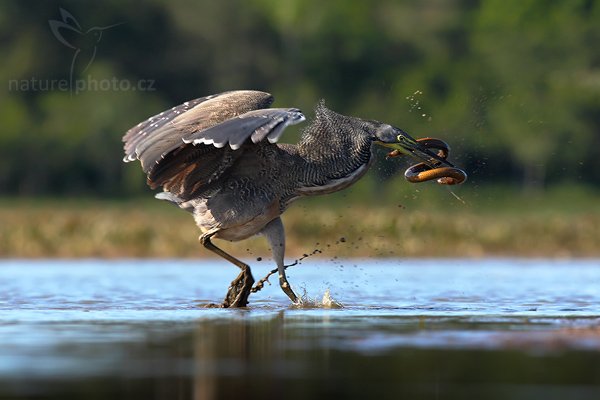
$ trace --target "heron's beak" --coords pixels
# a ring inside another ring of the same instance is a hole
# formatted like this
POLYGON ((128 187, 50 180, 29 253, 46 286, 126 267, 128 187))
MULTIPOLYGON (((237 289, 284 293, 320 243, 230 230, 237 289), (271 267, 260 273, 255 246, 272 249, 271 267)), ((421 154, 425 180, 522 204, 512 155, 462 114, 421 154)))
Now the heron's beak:
POLYGON ((436 154, 427 148, 403 131, 399 131, 402 132, 396 136, 397 141, 392 143, 378 142, 379 144, 397 151, 403 154, 408 155, 421 161, 433 168, 436 168, 442 165, 445 165, 450 167, 454 167, 454 165, 436 154))

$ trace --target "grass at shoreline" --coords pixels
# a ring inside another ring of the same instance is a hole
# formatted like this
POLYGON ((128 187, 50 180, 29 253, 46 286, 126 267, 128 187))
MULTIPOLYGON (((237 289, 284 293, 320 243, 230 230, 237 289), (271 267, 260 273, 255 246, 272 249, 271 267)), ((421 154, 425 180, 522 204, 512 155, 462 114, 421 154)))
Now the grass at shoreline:
MULTIPOLYGON (((299 201, 283 215, 287 233, 287 258, 296 258, 317 249, 322 250, 321 257, 473 257, 506 256, 541 257, 600 257, 600 205, 595 194, 563 190, 541 196, 503 195, 501 199, 494 199, 502 189, 460 193, 464 203, 443 192, 415 191, 386 194, 387 202, 351 200, 342 195, 299 201)), ((0 199, 0 258, 84 257, 106 257, 110 258, 133 257, 212 257, 197 241, 199 232, 190 215, 167 204, 149 198, 141 200, 21 199, 0 199)), ((242 258, 269 258, 270 253, 264 239, 259 237, 236 243, 217 241, 225 249, 242 258)))

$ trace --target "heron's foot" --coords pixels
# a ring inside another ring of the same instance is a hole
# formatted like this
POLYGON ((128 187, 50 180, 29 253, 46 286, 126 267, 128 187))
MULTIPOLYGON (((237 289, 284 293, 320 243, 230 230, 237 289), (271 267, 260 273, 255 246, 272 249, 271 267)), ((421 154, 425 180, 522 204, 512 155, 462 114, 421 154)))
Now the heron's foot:
POLYGON ((297 297, 291 288, 290 284, 289 283, 285 277, 280 276, 280 286, 284 293, 289 297, 293 304, 298 302, 298 298, 297 297))
POLYGON ((232 281, 222 305, 223 308, 236 307, 246 307, 248 303, 248 298, 251 293, 252 287, 254 283, 254 279, 249 268, 245 268, 234 281, 232 281))

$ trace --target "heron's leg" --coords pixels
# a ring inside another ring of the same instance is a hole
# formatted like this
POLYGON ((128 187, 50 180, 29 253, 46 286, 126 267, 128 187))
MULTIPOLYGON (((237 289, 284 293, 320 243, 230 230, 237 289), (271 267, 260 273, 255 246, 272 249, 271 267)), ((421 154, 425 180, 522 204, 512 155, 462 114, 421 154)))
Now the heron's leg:
POLYGON ((224 300, 222 306, 226 308, 231 307, 245 307, 248 303, 248 298, 250 294, 254 280, 249 266, 236 258, 227 253, 212 243, 210 239, 216 232, 208 232, 200 236, 200 241, 205 248, 211 251, 237 266, 242 270, 236 279, 231 284, 224 300))
POLYGON ((267 239, 272 249, 273 256, 277 265, 279 276, 279 282, 281 287, 284 292, 294 304, 298 301, 297 297, 294 293, 286 277, 284 264, 285 242, 285 234, 283 225, 280 217, 277 217, 266 225, 261 232, 267 239))

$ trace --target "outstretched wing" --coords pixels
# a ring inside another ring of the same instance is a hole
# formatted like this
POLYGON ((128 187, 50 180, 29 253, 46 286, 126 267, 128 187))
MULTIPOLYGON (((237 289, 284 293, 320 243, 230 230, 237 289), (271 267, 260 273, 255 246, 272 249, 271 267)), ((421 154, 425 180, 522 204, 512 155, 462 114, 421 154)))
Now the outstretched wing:
POLYGON ((200 192, 204 186, 218 179, 242 153, 241 145, 249 140, 254 144, 266 139, 271 143, 276 142, 286 126, 304 121, 304 115, 297 109, 267 109, 274 99, 270 94, 256 91, 233 91, 189 101, 148 119, 128 131, 123 138, 125 153, 124 162, 140 159, 144 172, 148 173, 148 184, 154 188, 161 186, 166 190, 184 199, 192 198, 200 192))
POLYGON ((266 137, 270 143, 276 143, 286 126, 302 122, 305 118, 299 109, 291 108, 289 109, 270 109, 250 111, 246 113, 227 120, 217 125, 195 133, 183 138, 183 143, 204 144, 211 144, 218 148, 222 148, 228 143, 233 151, 238 149, 249 137, 253 143, 257 143, 266 137))
POLYGON ((149 172, 160 159, 164 155, 183 144, 182 139, 190 134, 212 127, 226 120, 253 110, 268 108, 273 101, 273 97, 268 93, 255 91, 232 91, 188 101, 154 116, 132 128, 123 136, 125 155, 124 162, 132 161, 139 159, 145 172, 149 172))

